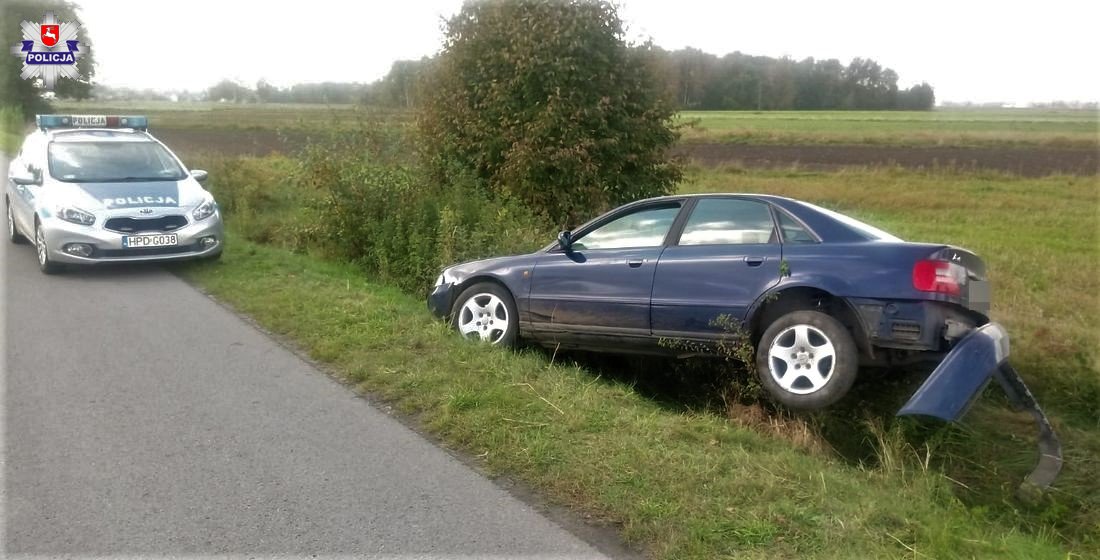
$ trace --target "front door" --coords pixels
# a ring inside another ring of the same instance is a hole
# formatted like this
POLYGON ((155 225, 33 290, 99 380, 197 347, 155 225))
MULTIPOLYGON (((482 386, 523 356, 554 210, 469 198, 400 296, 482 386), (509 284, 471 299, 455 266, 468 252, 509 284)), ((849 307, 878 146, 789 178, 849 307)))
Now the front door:
POLYGON ((553 332, 579 334, 631 335, 649 337, 649 307, 655 269, 667 235, 680 209, 680 201, 674 201, 632 209, 625 214, 616 216, 586 232, 579 232, 569 252, 557 249, 540 257, 533 271, 529 303, 531 328, 533 332, 553 332))

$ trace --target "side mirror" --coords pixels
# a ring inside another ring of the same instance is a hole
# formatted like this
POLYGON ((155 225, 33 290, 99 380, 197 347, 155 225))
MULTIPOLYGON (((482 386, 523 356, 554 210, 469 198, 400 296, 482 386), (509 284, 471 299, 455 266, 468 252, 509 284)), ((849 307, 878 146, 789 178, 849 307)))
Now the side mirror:
POLYGON ((567 252, 571 251, 572 241, 572 236, 570 231, 566 230, 559 233, 557 237, 557 241, 559 245, 563 251, 567 252))
POLYGON ((208 175, 207 171, 203 170, 191 170, 190 174, 196 181, 201 182, 205 181, 207 179, 208 175))
POLYGON ((40 178, 31 172, 18 169, 15 169, 10 176, 10 180, 17 185, 37 185, 41 184, 40 178))

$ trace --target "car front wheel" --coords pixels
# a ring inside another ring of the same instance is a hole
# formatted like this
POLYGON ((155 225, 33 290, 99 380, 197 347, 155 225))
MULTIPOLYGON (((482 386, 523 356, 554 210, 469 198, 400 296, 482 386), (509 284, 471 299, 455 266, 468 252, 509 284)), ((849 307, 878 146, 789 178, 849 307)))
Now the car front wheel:
POLYGON ((17 244, 23 242, 24 238, 19 232, 14 220, 13 213, 10 202, 5 203, 6 209, 6 216, 9 242, 17 244))
POLYGON ((768 326, 757 347, 756 358, 757 373, 762 384, 776 401, 792 409, 811 410, 823 408, 835 403, 847 394, 855 380, 858 370, 858 353, 853 339, 847 328, 833 317, 817 311, 803 310, 786 314, 768 326))
POLYGON ((61 265, 50 260, 48 248, 44 234, 41 225, 35 222, 35 243, 37 256, 40 269, 44 274, 54 274, 61 271, 61 265))
POLYGON ((463 291, 457 299, 453 311, 453 326, 466 338, 503 346, 514 346, 517 337, 518 327, 518 313, 511 294, 499 284, 485 282, 476 284, 463 291))

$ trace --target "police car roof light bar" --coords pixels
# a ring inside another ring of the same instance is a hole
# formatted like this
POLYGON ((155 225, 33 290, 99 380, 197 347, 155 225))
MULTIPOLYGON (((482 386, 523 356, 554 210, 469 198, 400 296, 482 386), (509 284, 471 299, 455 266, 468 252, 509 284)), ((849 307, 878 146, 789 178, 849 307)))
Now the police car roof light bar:
POLYGON ((103 115, 36 115, 36 126, 44 131, 53 128, 127 128, 139 130, 147 130, 147 117, 140 115, 128 115, 124 116, 114 115, 109 116, 103 115))

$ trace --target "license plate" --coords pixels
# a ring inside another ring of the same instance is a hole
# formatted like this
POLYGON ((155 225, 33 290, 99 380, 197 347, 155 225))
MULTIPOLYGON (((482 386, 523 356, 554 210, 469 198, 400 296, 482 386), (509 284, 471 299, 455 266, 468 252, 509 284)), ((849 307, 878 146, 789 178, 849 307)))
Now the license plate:
POLYGON ((161 234, 157 235, 123 236, 122 241, 123 248, 136 248, 153 247, 174 246, 178 244, 177 234, 161 234))
POLYGON ((991 303, 991 291, 989 281, 983 281, 971 280, 969 283, 968 298, 970 302, 985 303, 991 303))
POLYGON ((990 310, 991 304, 991 288, 988 281, 969 280, 968 285, 968 289, 967 296, 969 307, 974 310, 987 314, 990 310))

